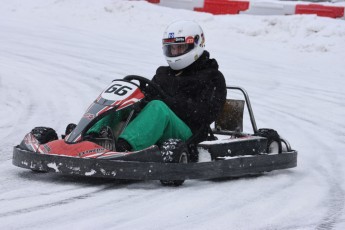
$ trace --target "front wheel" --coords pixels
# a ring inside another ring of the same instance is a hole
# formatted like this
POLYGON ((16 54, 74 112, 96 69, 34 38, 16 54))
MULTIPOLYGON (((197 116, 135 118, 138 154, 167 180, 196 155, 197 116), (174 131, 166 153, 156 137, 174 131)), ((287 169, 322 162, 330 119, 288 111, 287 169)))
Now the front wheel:
POLYGON ((46 127, 35 127, 31 132, 31 133, 36 139, 39 143, 40 144, 45 144, 49 142, 54 140, 58 140, 58 136, 54 129, 46 127))
MULTIPOLYGON (((187 163, 189 162, 189 158, 188 149, 185 143, 178 139, 168 139, 167 141, 163 142, 160 148, 163 160, 163 162, 168 163, 187 163)), ((183 184, 185 180, 160 180, 161 184, 165 186, 179 186, 183 184)))
MULTIPOLYGON (((31 132, 31 134, 35 137, 39 144, 45 144, 49 142, 54 140, 58 140, 58 136, 55 130, 51 128, 47 127, 35 127, 31 132)), ((43 173, 47 172, 47 171, 40 169, 30 169, 34 172, 39 173, 43 173)))

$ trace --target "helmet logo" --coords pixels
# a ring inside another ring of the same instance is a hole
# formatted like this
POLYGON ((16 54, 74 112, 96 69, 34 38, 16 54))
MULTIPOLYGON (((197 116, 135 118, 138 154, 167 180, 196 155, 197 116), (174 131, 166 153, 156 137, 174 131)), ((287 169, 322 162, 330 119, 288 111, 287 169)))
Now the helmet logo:
POLYGON ((174 38, 174 33, 173 32, 168 34, 168 38, 174 38))
POLYGON ((186 38, 186 43, 189 44, 193 44, 194 42, 194 38, 191 36, 190 36, 186 38))
POLYGON ((203 32, 201 35, 201 40, 200 47, 204 47, 205 45, 205 38, 203 32))
POLYGON ((178 37, 174 38, 171 38, 163 39, 163 44, 178 43, 185 43, 185 38, 183 37, 178 37))

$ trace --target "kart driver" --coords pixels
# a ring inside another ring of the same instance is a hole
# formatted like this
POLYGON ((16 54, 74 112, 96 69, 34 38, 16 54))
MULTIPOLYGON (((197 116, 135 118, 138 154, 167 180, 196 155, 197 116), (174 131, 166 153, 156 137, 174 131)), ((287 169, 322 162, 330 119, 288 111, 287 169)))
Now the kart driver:
MULTIPOLYGON (((118 139, 116 150, 120 152, 141 150, 155 144, 160 143, 170 138, 178 139, 185 141, 197 132, 202 132, 206 133, 211 123, 214 122, 223 107, 226 97, 226 88, 224 76, 218 69, 217 60, 209 58, 210 54, 204 49, 205 45, 205 37, 202 29, 195 21, 178 21, 169 25, 166 29, 163 36, 163 52, 169 66, 162 66, 158 68, 152 82, 158 84, 169 97, 163 99, 158 96, 154 90, 149 88, 145 93, 148 102, 140 112, 128 125, 118 139)), ((99 132, 103 126, 106 126, 106 118, 96 123, 89 132, 99 132)))

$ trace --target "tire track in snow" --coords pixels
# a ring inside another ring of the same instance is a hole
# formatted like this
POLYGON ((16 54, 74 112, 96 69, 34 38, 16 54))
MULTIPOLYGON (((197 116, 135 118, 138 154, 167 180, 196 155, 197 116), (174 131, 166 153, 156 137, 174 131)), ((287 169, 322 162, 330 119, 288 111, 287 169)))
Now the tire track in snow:
MULTIPOLYGON (((50 208, 67 204, 81 200, 86 199, 92 196, 92 193, 88 194, 86 194, 78 196, 76 196, 68 198, 58 201, 51 203, 44 204, 31 207, 27 208, 20 209, 18 210, 0 214, 0 218, 23 214, 36 211, 39 210, 50 208)), ((96 191, 99 192, 101 191, 96 191)))
MULTIPOLYGON (((318 151, 317 153, 326 154, 329 156, 321 158, 324 159, 319 163, 322 165, 315 165, 315 167, 319 169, 323 169, 323 174, 319 174, 323 176, 323 181, 328 182, 328 195, 324 198, 323 202, 327 208, 327 212, 322 220, 318 223, 316 225, 315 229, 321 230, 332 229, 334 228, 342 214, 345 206, 345 192, 341 185, 343 181, 342 174, 341 170, 337 167, 336 160, 336 152, 331 146, 327 146, 325 142, 321 137, 317 137, 309 131, 305 130, 309 138, 311 143, 318 143, 318 147, 323 150, 322 152, 318 151), (330 154, 328 155, 328 151, 330 154)), ((304 118, 291 114, 289 115, 293 117, 298 120, 299 119, 308 122, 317 128, 318 124, 304 118)), ((326 136, 328 134, 322 133, 326 136)), ((332 129, 332 134, 334 131, 332 129)))
POLYGON ((13 137, 18 136, 17 142, 28 132, 32 129, 31 125, 40 121, 36 126, 42 125, 49 126, 63 130, 69 122, 78 122, 77 116, 81 116, 81 111, 86 108, 91 101, 85 103, 89 95, 85 96, 85 92, 95 91, 99 92, 99 86, 94 83, 98 80, 91 77, 79 70, 78 65, 70 65, 74 62, 78 62, 78 55, 81 60, 82 58, 79 54, 73 55, 68 55, 69 49, 73 48, 73 42, 67 43, 55 41, 56 45, 51 45, 52 37, 46 36, 40 36, 41 31, 36 31, 36 33, 29 33, 21 39, 23 36, 18 28, 14 29, 9 27, 6 35, 15 37, 9 41, 11 45, 1 47, 1 52, 5 54, 1 59, 4 74, 12 75, 12 78, 6 77, 6 85, 15 87, 14 89, 8 88, 1 90, 5 97, 4 103, 11 102, 5 106, 10 110, 6 119, 1 119, 0 129, 6 129, 6 132, 1 132, 0 136, 2 140, 5 140, 0 147, 7 149, 14 145, 13 141, 13 137), (53 51, 47 48, 47 44, 56 49, 62 45, 62 49, 57 56, 52 55, 53 51), (77 114, 73 114, 77 108, 75 105, 81 106, 82 104, 86 104, 77 114), (55 82, 52 86, 45 82, 55 82), (71 111, 70 115, 63 111, 71 111), (16 70, 11 66, 17 66, 16 70), (66 120, 60 119, 65 116, 66 120), (17 70, 19 65, 21 71, 17 70), (19 32, 21 36, 16 36, 19 32))
MULTIPOLYGON (((328 193, 326 197, 322 197, 317 201, 324 203, 327 208, 325 215, 318 222, 302 226, 289 226, 284 229, 308 228, 322 230, 334 229, 337 224, 343 221, 341 218, 345 208, 345 191, 342 185, 344 177, 342 170, 337 163, 337 155, 339 152, 332 146, 327 145, 327 139, 322 138, 325 136, 338 140, 338 136, 344 134, 345 125, 339 121, 342 119, 329 119, 326 112, 333 107, 336 108, 344 104, 345 94, 337 91, 324 89, 318 90, 316 88, 296 87, 287 85, 279 89, 284 94, 263 100, 258 99, 256 105, 259 105, 262 111, 261 114, 266 114, 269 119, 269 114, 275 114, 281 120, 288 121, 290 127, 298 124, 299 133, 304 133, 309 139, 308 143, 313 147, 313 143, 317 143, 318 149, 315 154, 320 155, 315 158, 307 158, 314 160, 315 168, 321 170, 325 173, 319 173, 319 178, 328 184, 328 193), (303 100, 296 100, 295 106, 317 105, 325 107, 325 112, 321 114, 313 114, 314 110, 310 109, 305 113, 295 113, 293 107, 289 108, 280 105, 279 102, 286 97, 294 97, 297 95, 303 100), (283 97, 280 101, 278 97, 283 97), (304 122, 305 126, 301 126, 304 122), (317 130, 321 131, 319 134, 317 130)), ((303 161, 303 154, 307 153, 299 152, 299 161, 303 161)), ((344 145, 344 141, 340 137, 338 142, 344 145)), ((278 91, 273 85, 269 92, 273 90, 278 91)), ((257 92, 263 97, 261 90, 257 92)), ((336 116, 342 116, 338 113, 335 113, 336 116)), ((273 123, 268 119, 266 122, 273 123)), ((314 153, 312 150, 308 153, 314 153)))
MULTIPOLYGON (((93 197, 98 196, 107 191, 115 187, 118 189, 124 188, 128 185, 126 184, 122 185, 118 183, 113 184, 108 186, 101 186, 104 188, 97 189, 94 191, 87 193, 75 196, 73 196, 59 200, 49 203, 42 204, 25 208, 22 208, 17 210, 1 213, 0 214, 0 219, 2 218, 6 218, 11 216, 15 216, 23 214, 25 214, 37 211, 41 211, 45 209, 48 209, 69 204, 80 201, 81 200, 85 200, 93 197)), ((49 192, 50 196, 51 195, 55 193, 49 192)))
POLYGON ((325 230, 334 229, 335 225, 341 221, 342 221, 340 218, 343 212, 345 204, 345 192, 341 187, 341 186, 338 181, 331 179, 330 184, 330 188, 329 195, 327 201, 328 211, 326 215, 317 226, 316 229, 321 230, 325 230))
MULTIPOLYGON (((329 194, 326 199, 326 203, 328 208, 328 210, 325 216, 315 228, 319 230, 334 229, 335 225, 339 222, 345 208, 345 191, 342 186, 344 177, 339 168, 338 169, 336 162, 338 160, 331 155, 331 156, 327 158, 330 164, 330 168, 327 168, 327 172, 324 176, 324 180, 329 183, 329 194)), ((324 147, 321 149, 333 149, 325 143, 321 141, 320 145, 324 147)), ((314 140, 317 141, 319 140, 314 140)))

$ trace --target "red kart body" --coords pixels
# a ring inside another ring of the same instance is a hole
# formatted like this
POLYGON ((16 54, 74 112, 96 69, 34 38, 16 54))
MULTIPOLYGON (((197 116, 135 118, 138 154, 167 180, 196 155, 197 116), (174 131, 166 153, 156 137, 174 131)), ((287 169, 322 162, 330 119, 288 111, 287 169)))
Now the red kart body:
MULTIPOLYGON (((119 158, 134 153, 141 152, 141 151, 133 152, 117 152, 91 141, 84 140, 83 136, 85 136, 88 129, 99 120, 111 112, 115 113, 131 106, 137 103, 145 97, 138 85, 132 82, 121 80, 114 80, 98 97, 89 107, 74 130, 63 139, 58 140, 54 140, 44 144, 40 144, 39 142, 32 133, 28 133, 25 137, 21 145, 25 148, 31 151, 44 154, 49 154, 83 158, 119 158)), ((157 149, 152 146, 142 151, 157 149)))

